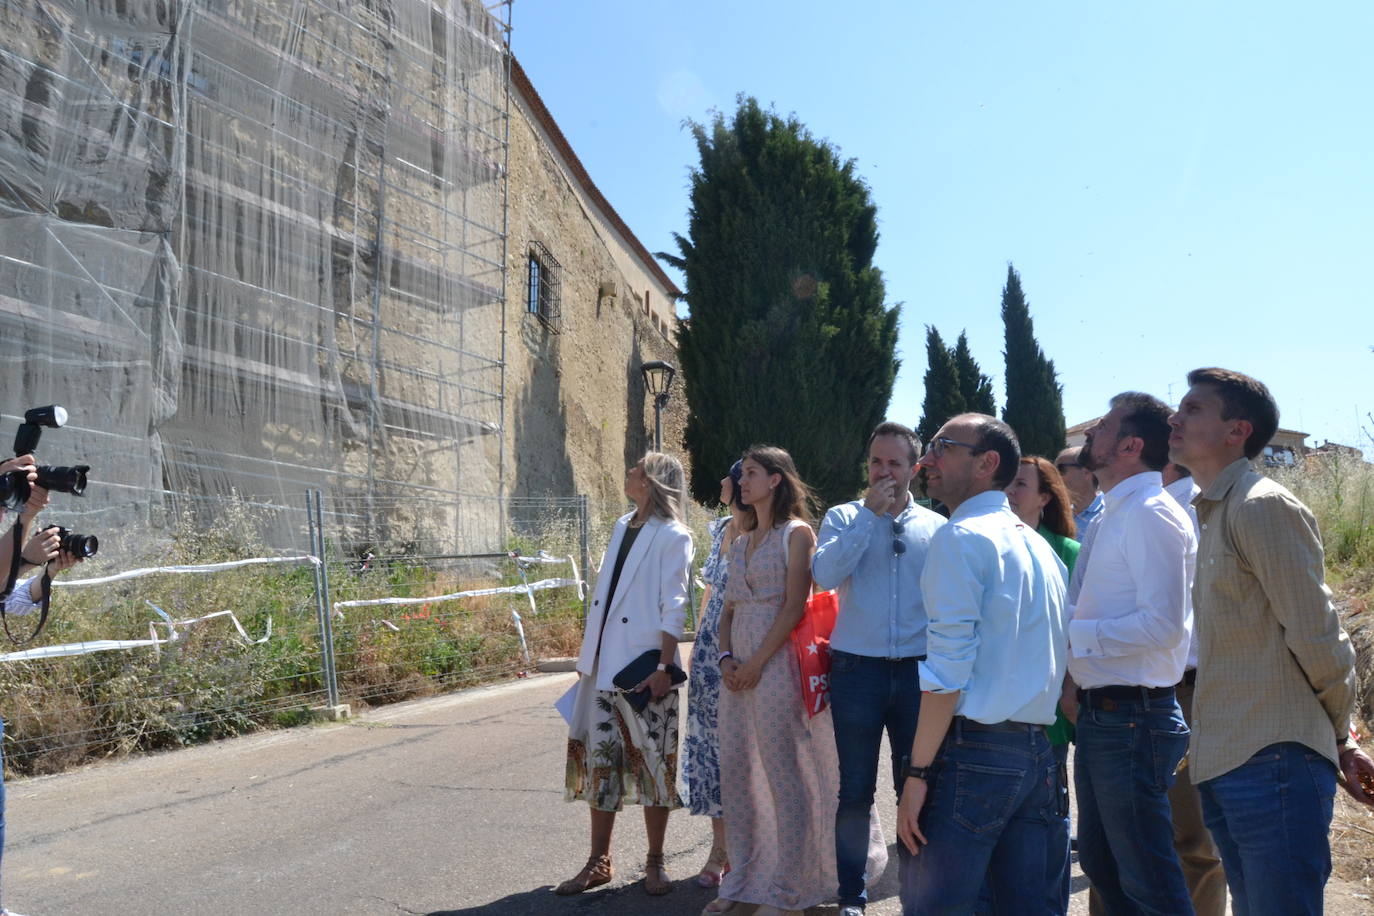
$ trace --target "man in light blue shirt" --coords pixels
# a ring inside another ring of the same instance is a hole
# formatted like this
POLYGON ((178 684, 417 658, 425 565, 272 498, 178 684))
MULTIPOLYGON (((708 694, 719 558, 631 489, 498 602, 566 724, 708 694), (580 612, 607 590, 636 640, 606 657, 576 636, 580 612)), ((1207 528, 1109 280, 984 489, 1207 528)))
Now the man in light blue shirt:
POLYGON ((919 585, 930 538, 945 519, 915 503, 909 491, 917 466, 919 442, 914 432, 900 423, 884 422, 875 429, 869 439, 868 490, 864 498, 829 509, 822 524, 813 561, 813 576, 818 588, 838 590, 839 612, 831 640, 830 698, 840 769, 840 786, 835 831, 840 916, 860 916, 866 903, 866 865, 871 807, 875 796, 880 745, 886 727, 892 757, 894 789, 899 793, 903 779, 896 769, 915 736, 920 693, 917 665, 926 652, 926 615, 919 585))
POLYGON ((1051 897, 1049 860, 1061 861, 1068 851, 1049 849, 1056 835, 1050 824, 1060 818, 1056 760, 1044 730, 1052 723, 1067 661, 1065 568, 1043 537, 1016 518, 1003 492, 1017 471, 1021 449, 1007 424, 985 415, 964 413, 945 423, 919 464, 926 472, 928 493, 951 508, 950 521, 932 537, 921 586, 928 617, 926 660, 918 665, 923 696, 898 814, 899 856, 913 858, 901 877, 903 913, 973 913, 985 883, 995 912, 1043 912, 1043 902, 1051 897))
POLYGON ((1105 505, 1104 496, 1098 487, 1098 481, 1094 474, 1080 463, 1082 447, 1069 447, 1060 452, 1056 459, 1055 464, 1069 492, 1073 506, 1077 537, 1080 543, 1084 541, 1089 526, 1102 512, 1105 505))

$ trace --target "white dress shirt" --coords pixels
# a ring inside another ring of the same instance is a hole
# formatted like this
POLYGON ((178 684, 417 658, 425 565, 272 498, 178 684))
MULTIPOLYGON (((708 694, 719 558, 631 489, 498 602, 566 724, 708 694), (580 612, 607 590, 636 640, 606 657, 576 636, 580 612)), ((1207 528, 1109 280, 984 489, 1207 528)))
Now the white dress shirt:
POLYGON ((1090 550, 1077 603, 1071 607, 1069 672, 1081 689, 1111 685, 1174 686, 1182 679, 1193 626, 1189 592, 1196 560, 1197 540, 1191 520, 1175 499, 1164 492, 1160 472, 1146 471, 1123 480, 1107 493, 1104 513, 1092 524, 1090 550))
MULTIPOLYGON (((1192 522, 1195 536, 1200 540, 1200 533, 1197 515, 1193 500, 1200 492, 1200 488, 1191 475, 1176 480, 1164 488, 1166 493, 1175 498, 1184 509, 1192 522)), ((1186 664, 1188 670, 1196 669, 1198 662, 1198 628, 1195 623, 1191 634, 1186 664)), ((1190 611, 1192 608, 1192 592, 1193 576, 1190 568, 1187 596, 1190 611)))
POLYGON ((921 583, 928 619, 926 660, 919 663, 921 690, 936 693, 960 692, 955 713, 989 725, 1005 721, 1052 725, 1066 663, 1065 566, 1044 538, 1013 515, 1002 490, 979 493, 962 503, 932 536, 921 583))

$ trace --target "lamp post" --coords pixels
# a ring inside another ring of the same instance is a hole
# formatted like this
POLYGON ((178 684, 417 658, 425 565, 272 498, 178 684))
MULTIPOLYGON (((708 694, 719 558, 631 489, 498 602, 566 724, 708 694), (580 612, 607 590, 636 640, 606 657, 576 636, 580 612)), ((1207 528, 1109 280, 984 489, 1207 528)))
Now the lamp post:
POLYGON ((676 373, 675 367, 661 359, 642 363, 641 370, 647 391, 654 397, 655 418, 654 451, 662 451, 661 424, 661 414, 670 397, 670 389, 676 373))

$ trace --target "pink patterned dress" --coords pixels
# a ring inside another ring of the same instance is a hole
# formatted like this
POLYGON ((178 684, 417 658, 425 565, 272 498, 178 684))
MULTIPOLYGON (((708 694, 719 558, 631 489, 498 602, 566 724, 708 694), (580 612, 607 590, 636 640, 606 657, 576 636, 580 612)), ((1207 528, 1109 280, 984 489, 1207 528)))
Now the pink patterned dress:
MULTIPOLYGON (((830 709, 808 720, 801 698, 799 666, 789 641, 769 659, 755 688, 741 692, 722 688, 719 706, 721 794, 731 869, 724 878, 718 895, 731 900, 800 911, 834 898, 837 887, 834 834, 839 775, 830 709)), ((771 531, 746 563, 748 536, 738 537, 730 549, 726 601, 733 602, 732 651, 743 662, 758 648, 782 608, 786 578, 782 527, 771 531)))

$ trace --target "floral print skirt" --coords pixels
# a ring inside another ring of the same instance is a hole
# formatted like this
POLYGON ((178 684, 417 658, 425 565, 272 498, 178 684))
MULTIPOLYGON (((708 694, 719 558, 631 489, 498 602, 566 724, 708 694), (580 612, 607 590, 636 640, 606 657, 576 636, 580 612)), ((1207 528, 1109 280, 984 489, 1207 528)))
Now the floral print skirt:
POLYGON ((565 801, 586 800, 593 809, 615 812, 627 804, 675 809, 683 806, 677 788, 677 767, 679 732, 679 690, 672 690, 659 701, 651 701, 641 713, 636 713, 618 690, 597 690, 595 673, 581 676, 569 734, 565 781, 565 801))

